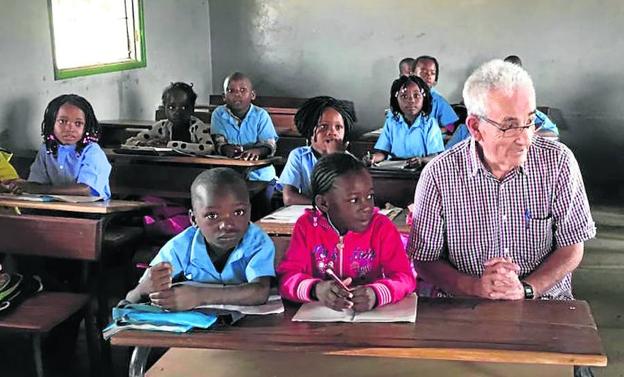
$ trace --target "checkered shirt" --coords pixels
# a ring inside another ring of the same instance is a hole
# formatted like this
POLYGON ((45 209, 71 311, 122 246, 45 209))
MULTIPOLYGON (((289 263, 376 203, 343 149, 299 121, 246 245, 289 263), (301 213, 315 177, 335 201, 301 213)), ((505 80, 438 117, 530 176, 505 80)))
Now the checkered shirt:
MULTIPOLYGON (((530 274, 556 249, 585 241, 595 236, 595 225, 592 218, 580 170, 572 152, 563 144, 535 136, 529 149, 526 163, 510 172, 501 181, 493 176, 477 156, 474 139, 466 140, 445 153, 438 156, 425 167, 416 188, 414 217, 408 248, 409 255, 416 261, 446 260, 459 271, 470 275, 481 276, 484 270, 484 262, 490 258, 508 256, 520 266, 520 279, 530 274)), ((540 296, 546 299, 572 299, 570 273, 540 296)))

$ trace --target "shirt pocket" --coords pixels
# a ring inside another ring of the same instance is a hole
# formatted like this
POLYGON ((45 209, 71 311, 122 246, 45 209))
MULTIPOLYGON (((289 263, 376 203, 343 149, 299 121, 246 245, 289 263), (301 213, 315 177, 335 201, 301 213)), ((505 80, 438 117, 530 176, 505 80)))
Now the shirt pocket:
POLYGON ((553 241, 553 219, 551 215, 544 217, 534 217, 529 220, 526 226, 527 255, 534 263, 538 264, 552 251, 553 241))

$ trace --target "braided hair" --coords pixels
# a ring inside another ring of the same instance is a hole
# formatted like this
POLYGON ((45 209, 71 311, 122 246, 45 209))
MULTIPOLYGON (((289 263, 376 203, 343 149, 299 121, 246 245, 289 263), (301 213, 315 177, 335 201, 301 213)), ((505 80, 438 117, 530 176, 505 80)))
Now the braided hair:
POLYGON ((439 64, 436 58, 432 56, 424 55, 417 57, 414 61, 412 65, 412 72, 415 72, 417 66, 419 62, 422 62, 428 60, 433 61, 434 65, 435 65, 436 71, 435 81, 437 82, 439 77, 439 64))
POLYGON ((294 120, 297 129, 301 135, 311 142, 316 128, 323 113, 326 108, 331 108, 337 111, 342 117, 344 125, 344 135, 343 142, 349 141, 349 134, 352 127, 353 123, 357 121, 354 109, 345 101, 338 100, 332 97, 326 96, 318 96, 306 100, 301 106, 295 115, 294 120))
POLYGON ((362 170, 367 171, 365 164, 350 154, 341 152, 326 155, 319 159, 314 167, 311 178, 312 205, 316 208, 315 199, 317 195, 322 195, 331 190, 336 179, 341 176, 351 172, 356 172, 362 170))
POLYGON ((51 153, 55 157, 57 156, 59 143, 54 134, 54 128, 58 112, 61 107, 66 104, 70 104, 77 107, 84 113, 85 119, 84 133, 82 137, 76 144, 76 154, 80 155, 83 149, 89 144, 94 142, 97 143, 100 135, 100 127, 91 104, 83 97, 75 94, 66 94, 54 98, 47 106, 45 110, 43 120, 41 124, 41 132, 46 148, 47 153, 51 153))
POLYGON ((432 104, 431 93, 428 85, 420 77, 413 75, 408 76, 402 76, 395 80, 392 84, 390 92, 390 105, 392 113, 396 116, 404 115, 400 108, 397 96, 400 91, 405 88, 411 83, 415 83, 419 88, 424 97, 421 112, 420 114, 429 115, 432 109, 432 104))
POLYGON ((190 104, 194 107, 197 97, 197 95, 192 88, 194 84, 189 84, 182 82, 173 82, 163 90, 161 99, 164 106, 166 100, 171 93, 176 90, 179 90, 185 93, 190 104))

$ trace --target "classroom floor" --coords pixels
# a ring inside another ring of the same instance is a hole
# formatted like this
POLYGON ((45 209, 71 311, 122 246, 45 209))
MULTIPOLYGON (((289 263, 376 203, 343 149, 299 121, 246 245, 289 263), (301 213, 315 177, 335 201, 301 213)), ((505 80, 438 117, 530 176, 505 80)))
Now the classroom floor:
MULTIPOLYGON (((593 206, 593 216, 598 225, 598 237, 586 244, 585 256, 581 266, 574 275, 574 293, 577 298, 589 301, 600 332, 604 347, 608 356, 608 368, 593 368, 596 377, 624 377, 624 298, 624 234, 624 206, 593 206)), ((34 371, 29 343, 25 338, 18 336, 0 335, 0 377, 19 377, 34 376, 34 371)), ((44 350, 46 377, 57 377, 88 376, 89 370, 85 336, 83 329, 79 336, 75 358, 60 357, 51 353, 56 350, 44 350)), ((113 355, 114 376, 127 376, 127 367, 129 359, 129 351, 125 348, 113 347, 113 355)), ((356 369, 352 375, 362 375, 356 369)))

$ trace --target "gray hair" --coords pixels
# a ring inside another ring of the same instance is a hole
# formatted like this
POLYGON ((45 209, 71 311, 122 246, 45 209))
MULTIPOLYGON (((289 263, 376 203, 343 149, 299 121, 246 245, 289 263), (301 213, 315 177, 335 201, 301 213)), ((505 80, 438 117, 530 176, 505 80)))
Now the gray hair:
POLYGON ((535 89, 531 78, 527 72, 520 66, 498 59, 484 63, 469 76, 464 85, 463 92, 463 98, 468 114, 486 116, 486 104, 488 93, 493 90, 501 90, 503 93, 511 95, 516 88, 523 87, 529 88, 532 93, 533 98, 535 98, 535 89))

